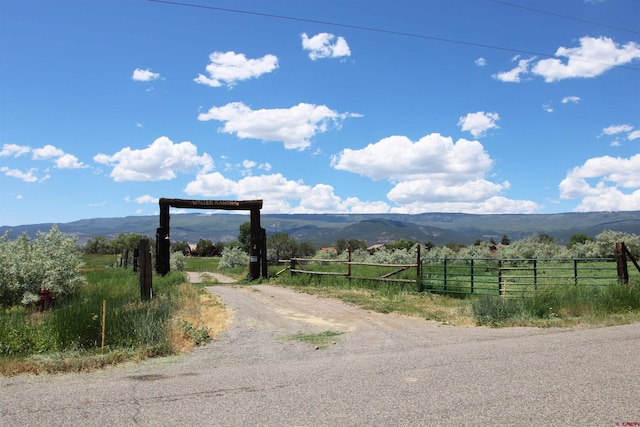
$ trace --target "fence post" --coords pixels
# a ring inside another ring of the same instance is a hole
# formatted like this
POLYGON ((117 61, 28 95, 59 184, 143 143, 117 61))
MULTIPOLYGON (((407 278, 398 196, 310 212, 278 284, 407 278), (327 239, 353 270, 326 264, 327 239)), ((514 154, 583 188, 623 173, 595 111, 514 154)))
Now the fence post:
POLYGON ((537 291, 537 259, 534 259, 533 262, 534 270, 533 275, 534 273, 534 291, 537 291))
POLYGON ((502 260, 498 260, 498 286, 499 296, 501 296, 503 292, 502 289, 502 260))
POLYGON ((574 268, 574 285, 577 286, 578 286, 578 263, 577 259, 575 259, 573 260, 574 268))
POLYGON ((416 277, 418 289, 418 292, 423 292, 422 278, 421 267, 421 246, 417 244, 417 252, 416 261, 417 267, 416 277))
POLYGON ((474 272, 475 274, 474 267, 474 260, 472 257, 471 261, 470 276, 471 287, 470 285, 470 294, 473 294, 474 292, 474 272))
POLYGON ((615 246, 615 251, 617 263, 618 281, 628 286, 629 277, 628 274, 626 254, 626 248, 624 242, 618 242, 615 246))
POLYGON ((447 258, 445 258, 443 264, 443 291, 445 291, 446 293, 447 285, 447 258))
POLYGON ((139 243, 139 252, 140 256, 139 263, 140 263, 139 268, 140 271, 139 278, 141 297, 142 301, 147 301, 151 299, 152 295, 152 266, 150 248, 150 243, 148 238, 142 238, 139 243))
POLYGON ((350 243, 348 246, 348 262, 347 267, 348 265, 348 270, 347 277, 350 278, 351 278, 351 270, 352 252, 352 248, 350 243))

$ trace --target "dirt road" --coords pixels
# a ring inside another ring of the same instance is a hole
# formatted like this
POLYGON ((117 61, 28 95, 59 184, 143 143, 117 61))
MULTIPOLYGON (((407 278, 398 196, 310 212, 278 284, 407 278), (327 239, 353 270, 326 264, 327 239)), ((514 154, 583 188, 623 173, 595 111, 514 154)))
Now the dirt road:
POLYGON ((220 297, 231 311, 231 323, 218 339, 186 356, 159 359, 89 374, 0 378, 0 425, 145 425, 304 426, 435 425, 522 426, 536 425, 629 425, 640 420, 637 389, 640 382, 640 324, 588 330, 516 328, 493 329, 444 326, 420 319, 369 312, 336 301, 269 286, 236 287, 214 286, 206 289, 220 297), (342 332, 328 348, 318 350, 308 343, 285 339, 293 334, 329 331, 342 332))

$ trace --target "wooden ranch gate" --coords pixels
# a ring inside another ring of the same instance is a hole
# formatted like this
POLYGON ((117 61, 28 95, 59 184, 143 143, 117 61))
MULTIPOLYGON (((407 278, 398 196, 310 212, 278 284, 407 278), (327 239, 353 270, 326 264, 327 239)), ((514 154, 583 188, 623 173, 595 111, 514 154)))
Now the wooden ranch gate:
POLYGON ((251 241, 249 251, 249 279, 253 280, 261 277, 268 278, 267 267, 266 230, 260 226, 260 210, 263 205, 263 200, 247 200, 243 201, 223 200, 192 200, 160 198, 159 202, 160 208, 160 223, 156 235, 156 272, 163 275, 167 274, 170 270, 170 217, 169 213, 170 207, 193 209, 243 210, 250 210, 250 229, 251 241))

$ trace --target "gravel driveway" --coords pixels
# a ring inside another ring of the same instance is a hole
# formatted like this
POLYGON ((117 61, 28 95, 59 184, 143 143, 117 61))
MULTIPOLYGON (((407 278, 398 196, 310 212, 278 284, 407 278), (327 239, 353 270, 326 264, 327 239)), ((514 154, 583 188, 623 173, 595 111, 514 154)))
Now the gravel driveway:
POLYGON ((640 378, 640 324, 585 330, 518 328, 491 329, 451 327, 419 319, 369 312, 332 300, 271 286, 233 287, 217 286, 206 289, 220 296, 232 313, 229 328, 216 340, 186 356, 158 359, 88 374, 0 378, 0 425, 156 425, 287 426, 452 425, 504 426, 575 425, 613 426, 640 422, 639 388, 640 378), (308 343, 281 339, 299 333, 316 333, 327 331, 342 332, 328 348, 317 350, 308 343))

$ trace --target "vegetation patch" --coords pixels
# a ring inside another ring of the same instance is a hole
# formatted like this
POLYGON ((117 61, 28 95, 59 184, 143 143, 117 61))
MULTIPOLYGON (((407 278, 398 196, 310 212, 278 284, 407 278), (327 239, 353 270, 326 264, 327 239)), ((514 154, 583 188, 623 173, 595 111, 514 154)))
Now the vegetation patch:
POLYGON ((322 349, 327 347, 331 344, 335 344, 335 337, 343 334, 345 332, 325 331, 320 333, 314 334, 300 334, 292 335, 280 338, 279 341, 298 341, 306 343, 313 345, 317 349, 322 349))

